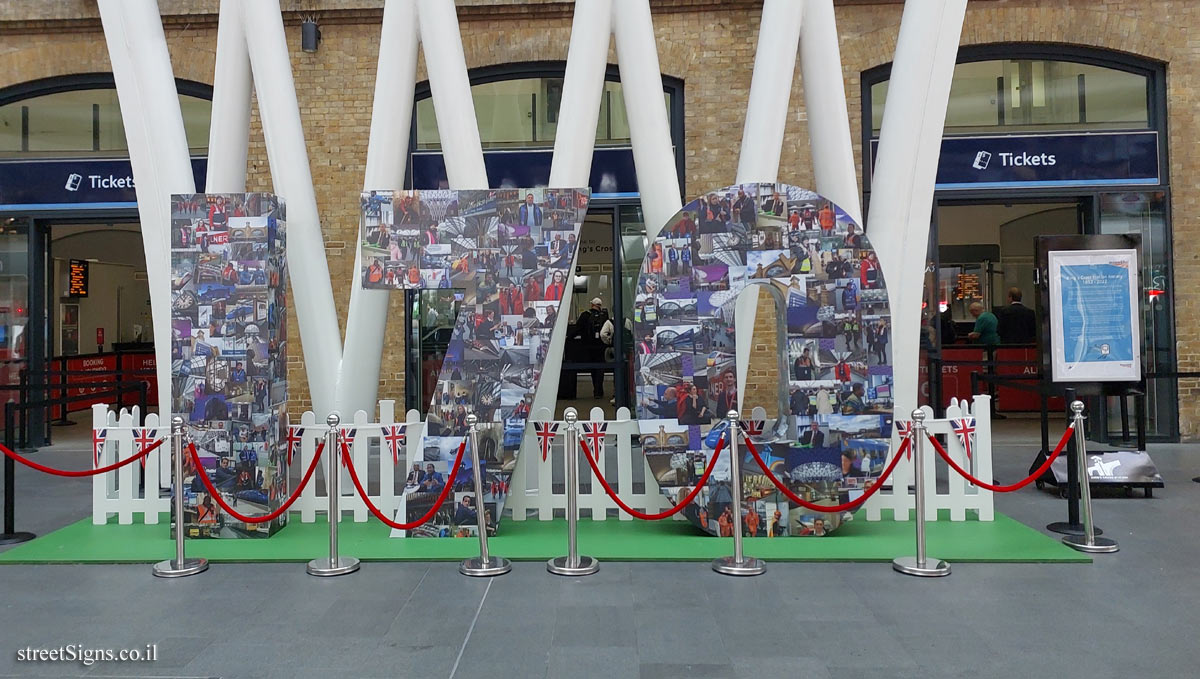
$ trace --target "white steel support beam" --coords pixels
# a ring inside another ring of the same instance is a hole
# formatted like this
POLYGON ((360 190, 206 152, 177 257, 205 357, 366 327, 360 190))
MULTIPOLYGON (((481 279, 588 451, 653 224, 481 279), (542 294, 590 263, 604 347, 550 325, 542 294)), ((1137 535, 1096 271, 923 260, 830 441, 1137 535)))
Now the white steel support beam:
POLYGON ((252 75, 240 0, 222 0, 219 12, 213 94, 210 125, 205 191, 209 193, 240 193, 245 192, 251 108, 252 75))
MULTIPOLYGON (((415 4, 405 0, 389 0, 385 5, 381 32, 373 107, 363 186, 364 190, 396 190, 403 186, 414 97, 418 47, 417 12, 415 4)), ((385 290, 367 290, 356 280, 351 283, 351 292, 342 360, 338 376, 336 407, 348 417, 358 410, 370 413, 375 411, 389 304, 389 292, 385 290)), ((356 242, 353 274, 356 278, 361 270, 360 250, 356 242)))
POLYGON ((300 330, 311 397, 315 413, 327 413, 333 410, 337 372, 341 357, 341 339, 303 130, 286 39, 278 0, 256 0, 242 4, 244 26, 253 27, 253 36, 247 42, 274 189, 286 202, 288 229, 287 246, 292 298, 300 330))
POLYGON ((907 414, 918 405, 919 334, 922 330, 921 306, 935 181, 948 99, 966 7, 966 0, 919 0, 905 3, 898 39, 872 183, 871 209, 867 219, 867 233, 879 257, 890 297, 893 331, 892 357, 895 383, 895 413, 907 414))
POLYGON ((446 166, 449 187, 453 189, 489 189, 463 48, 453 0, 418 0, 418 21, 443 156, 446 166))
MULTIPOLYGON (((588 186, 604 85, 608 51, 611 34, 612 0, 579 0, 575 6, 549 181, 551 188, 579 188, 588 186)), ((566 341, 566 329, 571 320, 569 313, 558 313, 530 411, 537 413, 540 408, 555 410, 566 341)), ((521 454, 535 460, 535 438, 530 430, 524 439, 521 454)), ((564 311, 569 310, 570 292, 564 298, 564 311)), ((613 310, 613 319, 620 319, 619 310, 613 310)))
POLYGON ((663 88, 656 43, 648 0, 621 0, 614 3, 612 21, 635 168, 649 244, 653 242, 666 223, 682 206, 680 189, 670 127, 663 101, 663 88))
MULTIPOLYGON (((98 4, 115 80, 134 175, 150 296, 154 332, 159 415, 166 421, 170 421, 172 393, 171 365, 170 232, 170 194, 189 193, 195 190, 186 137, 167 45, 155 0, 99 0, 98 4)), ((169 473, 169 465, 163 465, 164 474, 169 473)))
POLYGON ((861 202, 854 159, 834 10, 833 0, 808 0, 804 3, 805 15, 800 37, 801 69, 816 191, 846 211, 858 224, 862 224, 861 202))
MULTIPOLYGON (((735 183, 777 182, 780 159, 805 4, 788 0, 765 0, 762 14, 735 183)), ((754 286, 735 299, 735 336, 744 339, 736 345, 735 361, 740 409, 744 402, 760 289, 754 286)))

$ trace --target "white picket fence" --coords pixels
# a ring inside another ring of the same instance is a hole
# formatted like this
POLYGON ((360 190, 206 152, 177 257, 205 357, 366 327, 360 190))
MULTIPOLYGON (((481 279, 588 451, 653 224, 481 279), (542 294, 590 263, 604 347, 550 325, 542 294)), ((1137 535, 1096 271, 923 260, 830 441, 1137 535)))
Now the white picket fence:
MULTIPOLYGON (((148 524, 158 524, 160 512, 170 511, 170 498, 160 496, 160 478, 169 478, 170 456, 169 440, 145 457, 144 491, 139 489, 140 463, 131 463, 109 473, 92 476, 92 520, 94 525, 104 525, 112 515, 116 515, 119 524, 133 524, 136 516, 148 524)), ((137 454, 137 447, 134 441, 134 428, 156 429, 158 438, 169 438, 169 427, 161 427, 157 413, 149 413, 142 424, 138 406, 114 412, 101 403, 92 406, 93 430, 104 430, 104 441, 96 468, 110 465, 137 454)))
MULTIPOLYGON (((924 450, 925 519, 936 522, 939 510, 949 510, 951 521, 966 521, 968 509, 975 511, 979 521, 994 521, 993 492, 969 484, 961 475, 949 468, 927 440, 918 448, 914 439, 913 460, 905 459, 898 463, 888 483, 864 504, 867 521, 880 521, 882 510, 891 509, 895 521, 907 521, 915 508, 915 494, 909 491, 914 478, 914 461, 918 450, 924 450), (945 491, 938 489, 937 478, 939 471, 947 478, 945 491)), ((934 419, 931 408, 924 406, 926 430, 932 435, 943 434, 943 446, 954 461, 978 478, 992 481, 992 445, 989 395, 976 395, 972 404, 952 399, 944 419, 934 419), (951 429, 950 419, 974 416, 976 429, 971 459, 967 458, 965 449, 951 429)), ((899 439, 893 435, 893 451, 899 447, 899 439)))
MULTIPOLYGON (((405 504, 402 489, 409 461, 418 459, 423 425, 420 412, 412 409, 405 414, 406 444, 403 460, 396 464, 384 439, 384 426, 396 424, 394 400, 380 400, 375 421, 361 410, 339 426, 357 431, 350 451, 354 466, 374 505, 390 517, 405 504)), ((563 516, 566 508, 564 438, 565 422, 559 421, 559 435, 554 441, 551 456, 543 463, 536 446, 528 446, 512 477, 506 505, 516 522, 533 518, 544 521, 563 516)), ((644 512, 657 512, 669 507, 633 438, 640 432, 628 409, 619 408, 615 420, 608 420, 605 450, 596 464, 625 503, 644 512)), ((935 419, 926 407, 926 428, 933 434, 946 434, 945 448, 955 460, 980 478, 992 478, 991 441, 988 396, 975 396, 973 406, 951 402, 945 419, 935 419), (969 463, 963 448, 951 431, 949 419, 974 415, 976 434, 969 463)), ((93 478, 93 523, 104 523, 109 514, 117 513, 120 523, 132 523, 134 514, 144 514, 146 523, 158 523, 158 513, 169 511, 169 499, 153 492, 148 499, 139 493, 134 463, 114 472, 93 478)), ((949 471, 945 492, 937 490, 936 475, 947 466, 926 441, 926 520, 937 520, 938 509, 948 509, 952 521, 966 520, 968 510, 975 511, 979 520, 994 521, 993 493, 970 485, 956 473, 949 471)), ((882 510, 890 508, 894 520, 907 521, 916 501, 909 490, 913 477, 913 463, 905 459, 898 464, 889 483, 864 504, 868 521, 883 520, 882 510)), ((103 405, 93 406, 93 427, 109 429, 101 466, 134 454, 133 431, 138 421, 137 408, 115 415, 103 405)), ((623 521, 635 520, 618 508, 597 481, 581 453, 579 463, 581 486, 577 501, 583 518, 601 522, 614 516, 623 521)), ((302 414, 299 453, 292 459, 293 479, 309 468, 319 442, 323 440, 328 426, 310 410, 302 414)), ((328 510, 323 460, 293 507, 301 522, 310 523, 328 510)), ((342 520, 366 522, 370 514, 343 467, 339 483, 342 520)), ((169 443, 147 457, 146 478, 168 477, 169 443)), ((604 412, 596 407, 583 422, 603 422, 604 412)), ((531 421, 549 421, 550 411, 540 408, 531 421)), ((145 427, 157 427, 157 415, 147 415, 145 427)))

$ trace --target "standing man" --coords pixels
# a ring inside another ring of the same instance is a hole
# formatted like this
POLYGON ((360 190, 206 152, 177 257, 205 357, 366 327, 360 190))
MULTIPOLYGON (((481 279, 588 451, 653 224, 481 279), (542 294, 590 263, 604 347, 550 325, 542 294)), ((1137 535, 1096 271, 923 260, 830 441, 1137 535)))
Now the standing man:
MULTIPOLYGON (((592 298, 590 308, 581 313, 576 323, 576 332, 582 344, 584 360, 588 362, 604 362, 605 345, 601 336, 601 332, 606 322, 610 319, 609 312, 603 308, 601 297, 592 298)), ((601 368, 591 370, 593 386, 593 396, 597 399, 603 398, 603 382, 604 372, 601 368)))
POLYGON ((520 206, 519 213, 519 219, 521 224, 527 226, 540 226, 542 222, 542 208, 534 203, 534 195, 531 193, 527 194, 525 203, 520 206))
POLYGON ((994 348, 1000 341, 1000 337, 997 331, 998 325, 998 320, 995 314, 985 310, 983 303, 975 302, 969 306, 969 313, 976 319, 973 331, 968 335, 969 339, 990 349, 994 348))
POLYGON ((1017 287, 1011 287, 1007 294, 1007 306, 999 310, 997 314, 998 326, 997 332, 1001 343, 1008 344, 1016 344, 1035 343, 1037 334, 1037 323, 1034 311, 1022 303, 1022 290, 1017 287))

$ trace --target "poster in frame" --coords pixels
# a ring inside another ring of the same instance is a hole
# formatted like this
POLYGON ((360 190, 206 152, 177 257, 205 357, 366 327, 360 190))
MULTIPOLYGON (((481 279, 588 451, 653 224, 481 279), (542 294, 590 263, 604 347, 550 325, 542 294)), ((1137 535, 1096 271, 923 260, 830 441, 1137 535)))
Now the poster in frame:
POLYGON ((1103 249, 1099 250, 1052 250, 1047 253, 1050 323, 1050 363, 1053 382, 1135 382, 1141 379, 1141 341, 1138 298, 1138 251, 1134 249, 1103 249))

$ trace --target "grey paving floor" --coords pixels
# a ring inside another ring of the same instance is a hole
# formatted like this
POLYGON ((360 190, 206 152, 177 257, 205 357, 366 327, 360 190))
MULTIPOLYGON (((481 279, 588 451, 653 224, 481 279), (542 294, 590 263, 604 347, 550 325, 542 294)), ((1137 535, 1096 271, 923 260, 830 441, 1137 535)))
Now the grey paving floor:
MULTIPOLYGON (((366 564, 360 574, 329 580, 307 577, 299 564, 218 565, 202 576, 176 581, 155 580, 146 566, 0 566, 0 676, 177 677, 695 677, 938 678, 955 677, 1192 677, 1200 675, 1200 539, 1196 538, 1200 496, 1200 455, 1190 445, 1152 447, 1168 485, 1151 499, 1108 497, 1096 501, 1097 520, 1123 547, 1089 565, 955 564, 951 577, 927 582, 897 575, 885 564, 770 564, 767 575, 747 580, 720 577, 703 564, 605 563, 598 575, 576 581, 549 576, 540 563, 518 563, 511 574, 488 582, 461 578, 452 564, 366 564), (16 652, 28 646, 52 648, 71 643, 102 648, 135 648, 157 643, 158 661, 150 663, 17 663, 16 652)), ((90 495, 86 481, 51 479, 19 470, 18 528, 43 532, 85 516, 90 495)), ((1020 421, 1001 425, 1005 443, 996 452, 997 477, 1008 482, 1025 474, 1036 431, 1020 421)), ((1064 515, 1063 502, 1031 488, 997 499, 999 509, 1036 528, 1064 515)), ((40 461, 67 466, 86 463, 87 446, 70 443, 80 432, 59 431, 61 444, 36 454, 40 461)))

